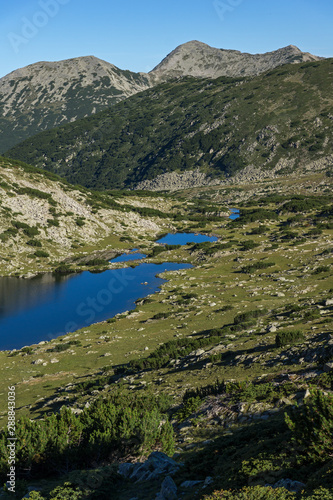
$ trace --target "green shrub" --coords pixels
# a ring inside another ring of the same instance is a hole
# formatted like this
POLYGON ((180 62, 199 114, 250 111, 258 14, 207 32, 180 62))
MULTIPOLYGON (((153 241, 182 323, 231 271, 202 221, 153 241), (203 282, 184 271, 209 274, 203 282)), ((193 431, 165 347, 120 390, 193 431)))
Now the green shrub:
POLYGON ((241 400, 242 401, 251 402, 267 400, 272 400, 276 394, 275 389, 272 383, 258 383, 256 384, 249 382, 242 381, 244 382, 226 383, 225 392, 228 394, 232 395, 234 400, 237 401, 241 400))
POLYGON ((258 209, 249 209, 251 210, 241 209, 240 212, 240 217, 232 221, 232 224, 237 226, 242 225, 248 223, 269 220, 277 220, 278 216, 277 212, 260 208, 258 209))
POLYGON ((297 239, 299 237, 298 233, 291 231, 284 231, 284 235, 280 238, 283 240, 288 240, 286 241, 297 239))
POLYGON ((69 349, 72 346, 80 346, 82 345, 80 341, 69 341, 69 342, 57 344, 53 348, 47 349, 47 352, 62 352, 69 349))
POLYGON ((61 264, 52 272, 55 274, 68 274, 75 273, 75 269, 74 271, 69 264, 61 264))
POLYGON ((37 250, 34 254, 36 257, 45 258, 49 257, 49 253, 42 250, 37 250))
POLYGON ((194 413, 196 413, 201 404, 201 400, 200 397, 196 396, 197 397, 191 397, 185 400, 185 401, 181 409, 176 412, 175 417, 179 422, 183 422, 185 420, 191 415, 194 413))
POLYGON ((126 365, 121 365, 116 368, 115 373, 136 373, 137 371, 157 369, 168 365, 171 360, 187 356, 191 352, 203 347, 219 343, 221 337, 213 336, 214 330, 211 330, 212 334, 208 336, 196 339, 192 338, 185 338, 169 341, 161 345, 146 358, 140 359, 132 360, 126 365))
POLYGON ((11 234, 9 235, 16 236, 18 233, 18 229, 17 229, 13 227, 14 228, 9 228, 4 232, 9 234, 11 234))
POLYGON ((233 306, 229 304, 227 304, 217 311, 218 312, 224 312, 229 311, 234 309, 234 306, 233 306))
POLYGON ((24 228, 23 233, 30 237, 32 237, 38 235, 40 232, 37 227, 27 227, 29 228, 24 228))
POLYGON ((39 240, 33 239, 30 240, 25 243, 30 246, 37 247, 42 247, 42 243, 39 240))
POLYGON ((330 393, 325 395, 319 390, 315 389, 311 391, 311 396, 305 399, 303 406, 298 409, 293 409, 284 417, 289 428, 293 433, 292 441, 296 446, 296 450, 308 460, 312 462, 325 462, 333 455, 333 397, 330 393))
POLYGON ((255 242, 252 240, 246 240, 242 242, 241 243, 242 246, 241 246, 240 250, 243 251, 251 250, 258 247, 260 244, 255 242))
MULTIPOLYGON (((92 402, 89 408, 85 408, 79 415, 74 415, 70 408, 62 407, 58 414, 52 414, 43 419, 31 420, 25 416, 18 420, 16 426, 16 467, 17 475, 29 473, 29 477, 46 476, 68 470, 88 467, 97 460, 102 461, 110 459, 110 455, 119 456, 147 456, 153 449, 159 449, 170 455, 174 453, 174 435, 172 426, 160 409, 159 400, 152 394, 147 394, 140 396, 136 394, 124 394, 118 392, 110 395, 107 399, 101 398, 92 402)), ((0 477, 4 482, 8 471, 8 428, 0 431, 0 477)))
POLYGON ((199 399, 202 399, 207 396, 211 395, 215 395, 224 393, 226 388, 224 381, 220 382, 218 378, 214 384, 209 384, 209 385, 194 389, 187 389, 183 397, 183 402, 185 402, 189 399, 191 398, 195 398, 199 397, 199 399))
POLYGON ((314 275, 323 273, 328 272, 330 271, 330 267, 328 266, 323 265, 318 267, 313 271, 313 273, 314 275))
POLYGON ((29 228, 31 227, 27 224, 19 221, 12 221, 12 225, 16 228, 19 229, 24 229, 29 228))
POLYGON ((216 491, 210 495, 204 497, 204 500, 296 500, 296 494, 290 492, 284 488, 277 488, 275 489, 271 487, 261 486, 255 486, 251 487, 245 487, 240 490, 230 491, 232 490, 224 490, 216 491))
POLYGON ((34 350, 32 347, 23 347, 20 351, 20 352, 28 354, 33 354, 34 350))
POLYGON ((269 262, 259 261, 250 264, 247 266, 242 267, 240 270, 240 272, 245 273, 251 273, 257 270, 262 269, 266 269, 270 267, 275 266, 275 263, 273 262, 269 262))
POLYGON ((60 223, 59 224, 59 220, 55 219, 47 219, 48 225, 51 226, 59 227, 60 223))
POLYGON ((302 331, 296 330, 293 330, 289 331, 282 331, 277 333, 275 340, 276 345, 278 348, 283 347, 287 345, 293 344, 296 342, 304 340, 304 336, 302 331))
POLYGON ((167 250, 164 245, 162 246, 157 246, 153 247, 153 248, 150 254, 149 253, 149 257, 154 257, 167 250))
POLYGON ((169 317, 169 316, 173 314, 172 312, 161 312, 156 314, 150 319, 156 320, 161 319, 165 319, 169 317))
POLYGON ((235 325, 240 324, 252 319, 256 319, 266 314, 268 310, 264 309, 256 309, 258 310, 251 311, 247 311, 238 315, 234 317, 234 323, 235 325))
POLYGON ((329 489, 322 487, 319 488, 313 491, 313 492, 309 497, 308 495, 300 497, 309 500, 333 500, 333 489, 329 489))
POLYGON ((266 226, 262 225, 258 227, 253 229, 249 234, 254 235, 258 235, 267 234, 269 232, 269 228, 266 226))
POLYGON ((83 218, 77 218, 75 221, 78 226, 81 227, 85 225, 85 222, 83 218))
POLYGON ((109 261, 105 259, 101 258, 95 258, 90 260, 85 263, 85 266, 98 266, 102 265, 107 266, 109 265, 109 261))
POLYGON ((304 315, 304 320, 308 321, 315 320, 321 318, 321 315, 318 309, 314 309, 312 310, 306 311, 304 315))

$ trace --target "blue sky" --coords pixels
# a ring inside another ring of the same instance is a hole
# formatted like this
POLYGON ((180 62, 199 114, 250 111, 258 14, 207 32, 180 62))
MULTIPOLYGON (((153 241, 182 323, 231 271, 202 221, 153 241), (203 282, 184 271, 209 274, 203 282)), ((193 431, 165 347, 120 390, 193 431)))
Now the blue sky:
POLYGON ((267 52, 290 44, 297 45, 301 50, 327 57, 333 57, 333 0, 170 0, 166 1, 150 0, 15 0, 1 4, 1 48, 0 77, 18 68, 43 60, 53 61, 92 54, 121 68, 136 71, 149 71, 179 44, 196 39, 215 47, 239 50, 252 53, 267 52))

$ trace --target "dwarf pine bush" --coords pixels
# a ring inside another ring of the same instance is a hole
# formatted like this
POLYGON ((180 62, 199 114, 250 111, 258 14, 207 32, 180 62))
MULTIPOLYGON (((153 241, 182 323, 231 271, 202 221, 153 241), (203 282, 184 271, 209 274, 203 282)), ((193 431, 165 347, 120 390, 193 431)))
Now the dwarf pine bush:
POLYGON ((285 414, 285 420, 289 428, 293 434, 292 441, 303 456, 311 462, 326 461, 333 456, 333 396, 330 394, 325 394, 321 391, 317 389, 311 391, 311 396, 305 400, 304 405, 299 409, 293 409, 288 413, 285 414))

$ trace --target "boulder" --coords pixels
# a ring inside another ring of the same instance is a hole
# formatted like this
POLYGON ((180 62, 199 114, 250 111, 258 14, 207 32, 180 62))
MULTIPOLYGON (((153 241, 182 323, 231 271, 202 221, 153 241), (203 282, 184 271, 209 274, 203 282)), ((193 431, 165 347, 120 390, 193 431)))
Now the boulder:
POLYGON ((182 483, 180 487, 182 489, 191 489, 197 486, 203 482, 204 481, 188 480, 182 483))
POLYGON ((133 464, 131 463, 124 463, 119 465, 118 473, 124 477, 136 482, 140 482, 154 479, 163 474, 167 474, 171 475, 178 471, 181 465, 165 454, 161 452, 152 452, 145 462, 133 464))
POLYGON ((281 479, 273 485, 273 488, 284 488, 291 492, 295 492, 297 493, 302 491, 306 486, 304 483, 298 481, 294 481, 290 479, 281 479))
POLYGON ((214 481, 213 477, 209 476, 208 475, 205 479, 203 487, 204 488, 208 486, 214 482, 214 481))
POLYGON ((119 465, 118 472, 120 475, 126 478, 129 478, 131 475, 135 466, 134 464, 130 463, 123 463, 119 465))
POLYGON ((325 363, 325 364, 323 368, 324 372, 331 372, 329 371, 333 370, 333 362, 332 361, 325 363))
POLYGON ((178 499, 177 492, 177 487, 171 476, 166 476, 162 484, 161 489, 156 498, 156 500, 176 500, 178 499))

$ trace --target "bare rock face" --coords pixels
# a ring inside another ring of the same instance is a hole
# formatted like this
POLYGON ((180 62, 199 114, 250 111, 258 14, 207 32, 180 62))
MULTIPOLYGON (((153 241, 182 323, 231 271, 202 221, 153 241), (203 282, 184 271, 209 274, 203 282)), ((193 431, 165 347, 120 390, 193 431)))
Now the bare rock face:
POLYGON ((184 76, 203 77, 216 78, 222 76, 234 77, 249 76, 254 76, 284 64, 316 61, 322 58, 303 52, 293 45, 263 54, 255 54, 243 53, 239 51, 214 48, 208 45, 198 41, 192 41, 179 46, 173 51, 157 66, 149 73, 159 79, 165 79, 184 76))

